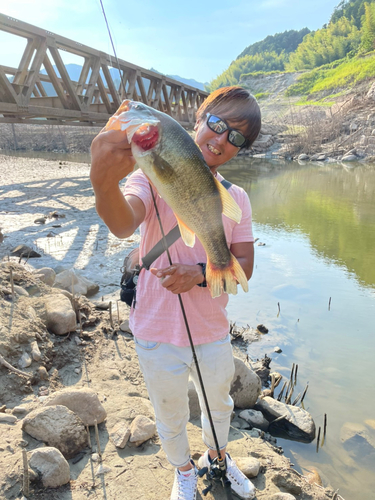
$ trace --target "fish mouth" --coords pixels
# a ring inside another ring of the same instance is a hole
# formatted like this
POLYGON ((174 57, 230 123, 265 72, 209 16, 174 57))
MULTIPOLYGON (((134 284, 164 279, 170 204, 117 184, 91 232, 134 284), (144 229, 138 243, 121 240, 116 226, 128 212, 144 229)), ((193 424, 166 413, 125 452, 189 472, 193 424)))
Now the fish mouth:
POLYGON ((127 137, 129 142, 136 146, 139 153, 145 153, 156 147, 159 142, 160 136, 159 126, 160 122, 149 110, 143 103, 129 100, 124 100, 115 115, 111 117, 106 128, 126 131, 127 137))
POLYGON ((132 140, 135 145, 143 151, 146 152, 151 150, 155 148, 158 143, 159 139, 159 129, 157 125, 147 123, 137 128, 133 135, 132 140))

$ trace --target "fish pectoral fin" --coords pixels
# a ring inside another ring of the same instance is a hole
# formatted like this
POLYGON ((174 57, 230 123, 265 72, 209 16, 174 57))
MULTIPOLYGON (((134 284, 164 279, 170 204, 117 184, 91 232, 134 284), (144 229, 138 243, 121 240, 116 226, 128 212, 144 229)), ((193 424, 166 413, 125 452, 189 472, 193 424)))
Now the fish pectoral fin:
POLYGON ((223 207, 223 214, 235 222, 240 223, 242 216, 242 211, 236 202, 226 188, 215 178, 216 185, 219 191, 219 192, 223 207))
POLYGON ((176 216, 177 221, 180 231, 182 240, 183 240, 186 246, 190 247, 194 247, 195 243, 195 233, 189 228, 176 216))
POLYGON ((156 174, 160 180, 165 182, 168 181, 170 182, 172 178, 176 176, 175 169, 171 166, 169 162, 164 159, 157 153, 153 152, 152 154, 153 166, 156 174))

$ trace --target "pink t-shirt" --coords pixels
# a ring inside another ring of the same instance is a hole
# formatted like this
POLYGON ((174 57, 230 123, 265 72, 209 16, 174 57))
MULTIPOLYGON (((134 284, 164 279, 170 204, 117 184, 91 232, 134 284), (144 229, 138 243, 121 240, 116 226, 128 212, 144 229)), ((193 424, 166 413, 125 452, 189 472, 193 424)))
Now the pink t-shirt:
MULTIPOLYGON (((169 343, 179 346, 189 346, 189 341, 178 297, 162 287, 160 280, 149 271, 143 269, 139 275, 136 294, 136 306, 130 310, 130 327, 135 336, 145 340, 169 343)), ((225 308, 228 302, 228 296, 225 292, 219 297, 213 299, 208 288, 196 286, 181 295, 193 341, 195 345, 207 343, 223 338, 230 331, 225 308)), ((140 227, 141 238, 140 251, 140 258, 146 255, 162 237, 151 195, 149 183, 143 172, 139 169, 128 178, 124 190, 124 194, 136 196, 144 203, 146 211, 145 219, 140 227)), ((223 215, 223 224, 229 248, 232 243, 253 242, 250 201, 244 190, 233 184, 228 190, 242 210, 242 217, 240 225, 223 215)), ((205 250, 197 237, 194 248, 187 247, 180 237, 169 249, 172 263, 194 264, 207 261, 205 250)), ((176 219, 171 209, 157 194, 156 201, 165 235, 176 225, 176 219)), ((165 251, 150 267, 164 268, 170 265, 165 251)), ((218 173, 217 176, 220 182, 223 178, 218 173)))

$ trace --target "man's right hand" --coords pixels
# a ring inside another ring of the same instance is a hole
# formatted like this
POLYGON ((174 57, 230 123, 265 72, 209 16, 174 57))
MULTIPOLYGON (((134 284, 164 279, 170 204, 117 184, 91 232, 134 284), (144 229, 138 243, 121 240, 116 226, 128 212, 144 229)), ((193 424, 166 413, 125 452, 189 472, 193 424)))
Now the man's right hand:
POLYGON ((91 154, 92 160, 91 165, 90 178, 95 191, 98 190, 103 193, 111 190, 125 177, 133 170, 135 163, 125 131, 111 130, 103 129, 93 141, 91 147, 91 154))

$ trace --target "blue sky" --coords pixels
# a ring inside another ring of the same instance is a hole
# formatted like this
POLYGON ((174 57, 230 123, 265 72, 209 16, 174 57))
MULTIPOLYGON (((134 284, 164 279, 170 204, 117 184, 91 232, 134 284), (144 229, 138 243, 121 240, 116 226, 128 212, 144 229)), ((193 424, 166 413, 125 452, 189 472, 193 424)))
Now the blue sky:
MULTIPOLYGON (((339 0, 231 0, 192 0, 188 1, 174 0, 133 0, 129 1, 103 0, 117 53, 120 58, 146 68, 154 68, 166 74, 173 74, 203 82, 210 81, 226 69, 245 47, 270 35, 290 29, 298 30, 307 26, 312 30, 320 28, 327 22, 339 0)), ((0 12, 111 54, 112 50, 102 13, 99 0, 0 0, 0 12)), ((25 42, 0 31, 0 65, 18 66, 25 42)), ((81 63, 73 56, 64 56, 65 63, 81 63)))

